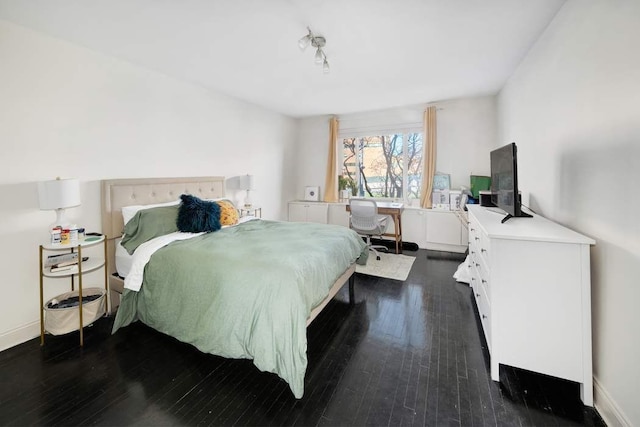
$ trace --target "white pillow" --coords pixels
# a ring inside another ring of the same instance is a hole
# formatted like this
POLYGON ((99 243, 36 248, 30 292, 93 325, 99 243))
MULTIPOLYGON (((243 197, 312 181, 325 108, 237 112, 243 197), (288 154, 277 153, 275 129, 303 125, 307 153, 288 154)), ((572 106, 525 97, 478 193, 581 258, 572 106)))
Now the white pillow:
POLYGON ((151 208, 177 205, 181 203, 180 199, 174 201, 156 204, 142 205, 134 205, 130 206, 122 207, 122 211, 123 219, 125 226, 133 217, 138 211, 151 208))

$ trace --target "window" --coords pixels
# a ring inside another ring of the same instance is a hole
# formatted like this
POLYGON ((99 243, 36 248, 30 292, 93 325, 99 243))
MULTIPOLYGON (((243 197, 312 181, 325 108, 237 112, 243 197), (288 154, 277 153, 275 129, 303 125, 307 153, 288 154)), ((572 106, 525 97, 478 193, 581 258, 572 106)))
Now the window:
POLYGON ((351 195, 359 197, 386 198, 403 199, 406 203, 411 199, 420 199, 422 176, 423 134, 418 131, 401 132, 366 136, 358 136, 342 138, 342 154, 341 175, 339 179, 339 188, 351 190, 351 195))

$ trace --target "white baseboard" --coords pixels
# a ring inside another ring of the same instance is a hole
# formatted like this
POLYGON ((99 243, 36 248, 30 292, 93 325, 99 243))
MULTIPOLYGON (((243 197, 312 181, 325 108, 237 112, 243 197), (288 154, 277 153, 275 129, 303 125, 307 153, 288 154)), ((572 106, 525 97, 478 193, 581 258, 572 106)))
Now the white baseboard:
POLYGON ((629 427, 632 425, 624 414, 611 397, 594 376, 593 380, 594 384, 594 405, 600 415, 608 426, 613 427, 629 427))
POLYGON ((40 322, 39 320, 11 330, 0 335, 0 352, 34 338, 40 336, 40 322))

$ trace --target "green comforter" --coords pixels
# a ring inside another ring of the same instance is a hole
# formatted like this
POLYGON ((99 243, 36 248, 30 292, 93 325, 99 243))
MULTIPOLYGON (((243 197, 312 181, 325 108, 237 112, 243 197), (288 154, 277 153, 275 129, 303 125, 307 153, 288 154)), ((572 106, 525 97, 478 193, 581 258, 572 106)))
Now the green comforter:
POLYGON ((143 285, 139 292, 125 290, 112 332, 137 320, 206 352, 230 358, 250 358, 260 370, 275 373, 287 382, 296 398, 302 398, 307 361, 306 322, 311 310, 323 300, 334 282, 367 248, 355 231, 340 226, 255 220, 187 240, 174 242, 156 252, 151 258, 145 269, 143 285))

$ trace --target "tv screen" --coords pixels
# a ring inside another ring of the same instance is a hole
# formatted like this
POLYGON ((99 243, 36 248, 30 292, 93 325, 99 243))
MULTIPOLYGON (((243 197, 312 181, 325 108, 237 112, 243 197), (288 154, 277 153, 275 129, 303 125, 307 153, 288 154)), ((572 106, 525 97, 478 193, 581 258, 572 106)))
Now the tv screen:
POLYGON ((514 142, 497 149, 490 152, 492 203, 507 213, 502 223, 512 217, 527 217, 531 216, 521 211, 521 207, 518 189, 517 162, 517 148, 514 142))

